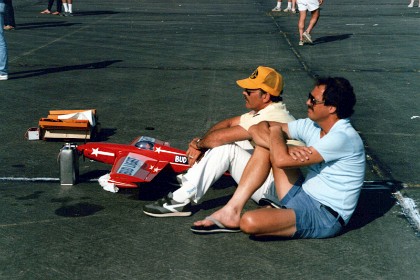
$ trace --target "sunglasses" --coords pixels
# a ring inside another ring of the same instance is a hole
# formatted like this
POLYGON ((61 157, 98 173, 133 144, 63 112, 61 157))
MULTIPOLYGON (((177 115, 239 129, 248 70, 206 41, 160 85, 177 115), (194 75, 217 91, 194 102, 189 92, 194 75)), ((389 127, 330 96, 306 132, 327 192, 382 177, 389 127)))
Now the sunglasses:
POLYGON ((258 91, 258 89, 244 89, 244 93, 245 91, 247 95, 250 96, 251 94, 252 93, 258 91))
POLYGON ((324 101, 322 101, 316 100, 314 96, 310 93, 309 94, 308 99, 309 99, 311 104, 313 105, 322 104, 326 102, 324 101))

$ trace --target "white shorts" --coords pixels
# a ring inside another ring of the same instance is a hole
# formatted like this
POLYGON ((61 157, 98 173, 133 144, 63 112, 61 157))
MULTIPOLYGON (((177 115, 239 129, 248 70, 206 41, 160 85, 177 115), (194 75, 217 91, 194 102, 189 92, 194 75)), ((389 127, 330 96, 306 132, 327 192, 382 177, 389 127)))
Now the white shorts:
POLYGON ((311 12, 315 10, 319 9, 319 1, 317 0, 297 0, 298 10, 300 11, 304 11, 308 10, 311 12))

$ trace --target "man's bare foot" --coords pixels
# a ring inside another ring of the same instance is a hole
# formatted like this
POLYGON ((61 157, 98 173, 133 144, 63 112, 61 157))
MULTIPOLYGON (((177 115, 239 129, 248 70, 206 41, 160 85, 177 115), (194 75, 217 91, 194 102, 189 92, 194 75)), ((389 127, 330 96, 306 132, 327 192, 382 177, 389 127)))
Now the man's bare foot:
MULTIPOLYGON (((211 217, 218 221, 226 227, 229 228, 234 228, 239 227, 240 221, 240 213, 226 206, 217 211, 211 215, 211 217)), ((195 227, 196 226, 210 226, 214 224, 214 222, 209 219, 205 219, 198 221, 194 222, 195 227)))

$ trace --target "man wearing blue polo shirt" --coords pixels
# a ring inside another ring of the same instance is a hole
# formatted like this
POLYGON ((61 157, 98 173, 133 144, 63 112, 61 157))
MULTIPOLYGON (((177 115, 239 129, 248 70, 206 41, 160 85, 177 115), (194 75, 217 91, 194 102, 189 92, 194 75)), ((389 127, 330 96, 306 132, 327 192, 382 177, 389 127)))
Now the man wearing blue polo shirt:
POLYGON ((228 204, 213 214, 212 218, 196 222, 191 230, 197 233, 210 233, 207 229, 213 226, 211 220, 218 220, 225 228, 235 228, 239 226, 242 231, 254 236, 274 236, 300 238, 324 238, 336 236, 348 222, 355 209, 363 182, 365 170, 365 155, 363 143, 355 129, 351 126, 349 118, 352 114, 356 99, 353 89, 347 79, 337 78, 320 78, 307 98, 308 118, 288 123, 263 122, 250 128, 249 132, 257 145, 253 154, 245 169, 237 189, 228 204), (241 212, 248 198, 267 176, 272 167, 275 183, 275 187, 265 195, 274 207, 257 209, 247 212, 241 217, 241 212), (286 139, 297 139, 307 144, 305 148, 290 148, 285 143, 286 139), (308 166, 308 171, 305 178, 301 175, 291 172, 295 168, 308 166))

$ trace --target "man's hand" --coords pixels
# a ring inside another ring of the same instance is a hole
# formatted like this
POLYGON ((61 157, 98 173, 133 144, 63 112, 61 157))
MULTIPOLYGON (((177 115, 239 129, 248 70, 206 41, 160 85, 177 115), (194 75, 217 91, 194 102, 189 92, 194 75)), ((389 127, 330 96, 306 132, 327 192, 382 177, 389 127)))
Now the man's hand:
POLYGON ((248 133, 250 134, 252 139, 256 145, 263 147, 268 148, 269 138, 269 123, 265 121, 264 121, 252 126, 248 129, 248 133))
POLYGON ((309 157, 312 153, 311 149, 307 147, 301 146, 288 146, 288 151, 290 156, 296 161, 298 160, 302 162, 309 160, 309 157))
POLYGON ((186 155, 188 158, 188 164, 191 166, 198 162, 202 155, 202 151, 199 146, 198 143, 200 139, 201 138, 195 138, 189 143, 189 147, 187 151, 186 150, 186 155))

